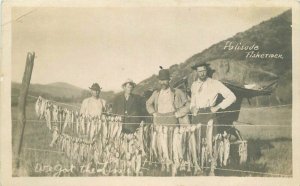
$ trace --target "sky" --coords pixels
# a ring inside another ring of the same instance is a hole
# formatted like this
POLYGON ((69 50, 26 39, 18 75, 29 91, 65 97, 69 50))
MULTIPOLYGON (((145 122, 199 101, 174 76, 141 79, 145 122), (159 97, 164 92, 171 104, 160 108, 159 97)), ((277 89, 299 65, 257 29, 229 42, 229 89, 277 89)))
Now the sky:
POLYGON ((191 8, 167 7, 150 7, 96 8, 33 8, 27 7, 25 8, 14 8, 12 12, 12 65, 12 81, 21 82, 25 66, 27 52, 35 51, 36 55, 31 82, 32 83, 46 84, 56 82, 65 82, 86 89, 94 82, 98 82, 104 91, 119 91, 123 82, 129 78, 138 83, 148 77, 158 73, 160 65, 166 68, 174 64, 178 64, 216 43, 233 36, 237 33, 244 31, 287 10, 287 8, 239 8, 195 7, 191 8))

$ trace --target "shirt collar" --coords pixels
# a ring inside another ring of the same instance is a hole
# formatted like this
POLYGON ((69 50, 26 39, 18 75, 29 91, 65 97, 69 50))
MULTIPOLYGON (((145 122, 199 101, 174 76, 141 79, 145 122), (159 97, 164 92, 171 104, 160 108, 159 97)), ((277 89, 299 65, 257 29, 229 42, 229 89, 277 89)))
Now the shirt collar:
POLYGON ((212 78, 208 77, 207 78, 205 81, 201 81, 198 77, 197 82, 199 83, 203 83, 208 81, 212 78))
POLYGON ((166 89, 165 90, 161 89, 161 92, 168 93, 170 92, 170 87, 166 89))
POLYGON ((95 99, 92 95, 90 98, 90 99, 95 100, 100 100, 100 97, 96 98, 95 99))
POLYGON ((125 94, 124 93, 125 100, 127 98, 127 101, 131 95, 130 93, 127 97, 125 94))

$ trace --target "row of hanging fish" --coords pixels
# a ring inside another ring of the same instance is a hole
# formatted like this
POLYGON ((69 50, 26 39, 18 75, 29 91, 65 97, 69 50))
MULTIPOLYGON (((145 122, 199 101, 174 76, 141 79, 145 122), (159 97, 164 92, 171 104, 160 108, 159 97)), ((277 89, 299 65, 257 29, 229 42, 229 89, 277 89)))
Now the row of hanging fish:
MULTIPOLYGON (((180 171, 192 172, 196 174, 203 171, 207 167, 211 167, 212 171, 216 166, 226 166, 230 155, 230 143, 227 135, 218 134, 213 137, 213 124, 211 120, 204 128, 202 124, 194 125, 183 125, 179 126, 161 125, 144 125, 143 122, 134 134, 128 134, 122 133, 122 117, 105 114, 95 117, 85 116, 78 113, 61 107, 54 104, 50 101, 39 96, 35 108, 37 116, 41 119, 45 119, 48 127, 52 132, 53 137, 50 146, 56 146, 62 151, 73 161, 80 163, 92 163, 98 166, 102 166, 102 170, 103 176, 113 171, 114 175, 141 175, 142 158, 154 163, 158 162, 161 166, 161 171, 165 171, 174 176, 180 171), (66 131, 71 132, 74 136, 67 135, 66 131)), ((244 153, 247 149, 246 144, 239 146, 240 161, 245 162, 248 156, 244 153)))
POLYGON ((52 131, 52 140, 50 144, 51 147, 55 147, 62 151, 70 159, 74 162, 81 164, 95 165, 99 171, 100 166, 103 174, 101 175, 106 175, 109 173, 113 173, 113 175, 135 175, 137 176, 142 174, 141 170, 142 166, 142 157, 146 158, 146 149, 149 139, 149 126, 144 126, 143 122, 134 134, 126 134, 122 133, 122 117, 105 114, 95 117, 80 115, 78 112, 65 109, 52 103, 52 102, 41 97, 39 97, 34 108, 39 119, 45 119, 48 129, 52 131), (71 136, 65 132, 71 132, 78 135, 76 136, 71 136))
POLYGON ((107 136, 111 138, 119 137, 122 130, 122 116, 116 116, 107 114, 103 114, 100 116, 93 117, 80 114, 78 111, 73 111, 54 104, 52 102, 41 97, 39 97, 36 103, 35 108, 36 113, 39 119, 45 119, 47 127, 52 131, 56 131, 59 133, 65 133, 67 131, 78 136, 84 136, 91 140, 102 130, 102 136, 107 136))
POLYGON ((102 175, 108 175, 108 173, 112 173, 114 175, 118 175, 137 176, 142 175, 142 157, 144 160, 146 156, 145 147, 145 143, 143 135, 148 133, 149 126, 143 126, 143 122, 135 133, 131 134, 127 134, 123 133, 117 138, 106 140, 105 139, 105 143, 102 143, 102 138, 100 133, 100 137, 91 141, 76 137, 72 137, 66 134, 59 134, 53 144, 60 150, 65 153, 66 156, 74 162, 81 164, 92 164, 99 170, 102 175))
POLYGON ((172 176, 176 175, 178 171, 185 171, 189 172, 193 171, 193 175, 203 171, 204 168, 210 166, 216 166, 218 160, 219 166, 226 166, 229 157, 230 149, 230 143, 228 137, 225 137, 220 134, 214 137, 212 132, 213 128, 212 122, 208 124, 205 135, 202 131, 202 124, 194 125, 189 125, 177 127, 171 126, 157 125, 153 126, 151 138, 151 161, 158 161, 161 165, 161 170, 164 171, 171 172, 172 176))

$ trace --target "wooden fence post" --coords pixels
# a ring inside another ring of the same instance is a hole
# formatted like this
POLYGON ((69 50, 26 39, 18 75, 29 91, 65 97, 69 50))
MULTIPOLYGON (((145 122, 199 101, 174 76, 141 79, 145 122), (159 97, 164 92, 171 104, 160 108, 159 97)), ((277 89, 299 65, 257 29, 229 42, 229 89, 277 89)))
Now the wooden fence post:
POLYGON ((33 67, 34 63, 35 53, 29 53, 28 51, 27 55, 26 64, 24 73, 22 83, 20 90, 20 94, 18 100, 18 125, 17 130, 19 133, 15 134, 21 137, 20 138, 18 142, 17 140, 17 148, 18 146, 17 157, 16 168, 19 169, 20 165, 20 158, 22 147, 24 133, 26 122, 26 100, 30 83, 32 72, 33 67))

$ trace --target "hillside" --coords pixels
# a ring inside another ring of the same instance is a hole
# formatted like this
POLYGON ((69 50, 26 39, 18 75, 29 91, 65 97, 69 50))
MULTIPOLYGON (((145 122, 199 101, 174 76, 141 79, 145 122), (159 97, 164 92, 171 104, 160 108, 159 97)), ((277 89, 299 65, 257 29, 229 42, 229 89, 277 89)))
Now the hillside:
MULTIPOLYGON (((193 64, 207 62, 211 67, 218 74, 215 78, 229 82, 233 82, 234 85, 241 86, 251 83, 259 84, 262 88, 278 77, 278 86, 270 98, 261 98, 257 99, 258 105, 263 102, 280 103, 292 103, 292 49, 291 42, 292 38, 291 19, 292 12, 289 10, 282 14, 261 23, 243 32, 238 33, 232 37, 219 42, 204 50, 203 51, 192 56, 182 63, 173 65, 169 68, 172 77, 171 84, 173 84, 183 79, 187 75, 188 83, 190 87, 195 75, 190 68, 193 64), (225 50, 224 47, 226 42, 230 42, 234 45, 241 43, 243 45, 258 45, 260 53, 267 53, 282 54, 283 59, 274 59, 246 58, 246 52, 239 50, 225 50), (222 74, 219 73, 225 69, 227 70, 222 74)), ((158 88, 158 83, 157 76, 153 75, 136 86, 136 93, 142 94, 145 90, 158 88)))
MULTIPOLYGON (((85 98, 90 96, 89 90, 83 89, 64 82, 55 82, 57 83, 43 84, 31 84, 29 88, 29 95, 38 96, 42 96, 48 99, 51 99, 56 101, 67 102, 76 102, 80 103, 85 98)), ((19 89, 21 85, 20 83, 12 82, 12 88, 11 86, 12 91, 11 96, 12 94, 12 103, 16 102, 17 97, 15 96, 19 95, 19 89)), ((114 91, 108 91, 106 92, 101 92, 101 97, 107 100, 111 100, 114 95, 114 91)), ((31 100, 33 99, 28 99, 31 100)))

